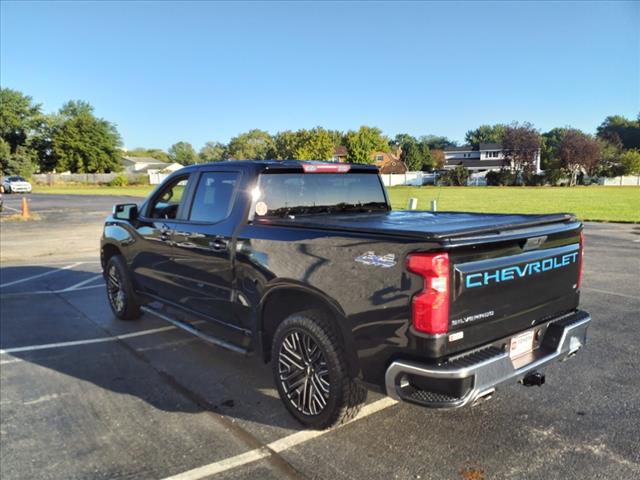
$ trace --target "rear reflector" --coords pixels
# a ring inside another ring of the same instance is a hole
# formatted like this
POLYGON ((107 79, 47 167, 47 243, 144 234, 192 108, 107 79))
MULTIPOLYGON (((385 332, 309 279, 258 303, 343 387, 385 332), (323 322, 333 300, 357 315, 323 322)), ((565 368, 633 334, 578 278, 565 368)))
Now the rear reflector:
POLYGON ((325 164, 302 164, 303 171, 306 173, 346 173, 350 171, 351 166, 342 164, 331 165, 325 164))
POLYGON ((584 255, 584 231, 580 231, 580 242, 579 265, 579 269, 577 285, 577 290, 581 290, 582 277, 583 273, 584 255))
POLYGON ((440 334, 448 332, 449 302, 449 260, 448 253, 420 253, 407 256, 407 268, 410 272, 420 275, 424 280, 423 290, 414 296, 412 302, 412 324, 417 331, 429 334, 440 334))

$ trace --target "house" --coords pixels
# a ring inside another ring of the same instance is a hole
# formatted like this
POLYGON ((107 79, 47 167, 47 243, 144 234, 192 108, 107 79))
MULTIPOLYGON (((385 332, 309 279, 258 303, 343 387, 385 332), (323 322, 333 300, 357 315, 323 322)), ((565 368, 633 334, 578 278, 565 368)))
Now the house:
POLYGON ((381 174, 405 174, 408 170, 407 166, 400 158, 401 150, 399 147, 395 153, 378 151, 371 154, 375 164, 378 168, 381 174))
POLYGON ((150 157, 132 157, 122 156, 122 163, 125 173, 136 174, 146 174, 152 171, 158 172, 159 171, 173 172, 183 167, 183 164, 163 162, 157 159, 150 157))
MULTIPOLYGON (((377 151, 372 153, 371 157, 374 161, 374 163, 379 169, 382 174, 398 173, 403 174, 409 170, 406 165, 400 158, 401 150, 399 147, 395 153, 377 151)), ((347 162, 347 149, 343 146, 337 146, 331 161, 341 163, 347 162)))
MULTIPOLYGON (((466 145, 459 147, 449 147, 444 150, 444 169, 454 169, 458 166, 461 165, 475 173, 477 173, 500 170, 504 168, 512 168, 509 162, 505 157, 503 149, 501 144, 493 143, 480 143, 478 146, 466 145)), ((537 150, 532 159, 535 167, 535 173, 540 173, 540 150, 537 150)))
POLYGON ((347 160, 347 148, 344 146, 340 145, 335 148, 333 157, 332 157, 331 161, 334 162, 341 163, 345 163, 347 160))

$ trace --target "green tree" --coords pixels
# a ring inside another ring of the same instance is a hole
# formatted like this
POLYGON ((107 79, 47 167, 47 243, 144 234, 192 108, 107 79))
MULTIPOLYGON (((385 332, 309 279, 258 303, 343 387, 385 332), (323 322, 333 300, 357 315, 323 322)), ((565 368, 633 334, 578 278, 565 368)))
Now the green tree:
POLYGON ((442 136, 430 135, 425 135, 420 137, 419 142, 428 145, 430 150, 443 150, 447 148, 457 146, 456 142, 450 140, 446 137, 442 136))
POLYGON ((415 137, 409 134, 404 133, 400 133, 395 136, 392 142, 389 143, 393 146, 404 148, 404 146, 410 143, 416 144, 418 141, 415 137))
POLYGON ((408 134, 397 134, 391 145, 401 147, 401 153, 400 158, 407 166, 409 171, 432 170, 435 164, 431 154, 428 142, 422 139, 418 140, 414 137, 408 134))
POLYGON ((300 135, 296 132, 289 130, 278 132, 273 138, 273 144, 274 152, 272 157, 279 160, 293 160, 297 158, 297 152, 300 145, 300 135))
POLYGON ((168 151, 168 154, 171 161, 184 165, 190 165, 195 164, 199 162, 199 157, 192 145, 188 142, 180 141, 171 146, 168 151))
POLYGON ((93 108, 85 102, 78 102, 72 101, 64 105, 60 111, 60 124, 55 126, 52 134, 51 143, 52 154, 56 162, 56 170, 61 171, 69 170, 75 173, 96 173, 116 171, 121 170, 120 157, 117 150, 120 145, 120 137, 115 126, 104 119, 96 118, 93 114, 93 108))
POLYGON ((200 159, 204 162, 215 162, 224 160, 226 153, 226 147, 223 143, 217 142, 209 141, 202 147, 199 153, 200 159))
POLYGON ((301 130, 298 132, 299 141, 299 145, 296 151, 296 158, 300 160, 328 160, 332 158, 335 149, 334 138, 330 132, 320 127, 309 130, 301 130))
POLYGON ((328 133, 332 140, 334 147, 334 148, 343 144, 344 142, 344 134, 342 131, 336 130, 327 130, 328 133))
POLYGON ((640 175, 640 150, 631 149, 622 153, 620 157, 620 163, 624 170, 623 169, 623 174, 640 175))
POLYGON ((595 173, 597 176, 608 177, 615 177, 625 174, 625 170, 621 163, 621 157, 624 151, 619 146, 599 138, 598 141, 600 145, 600 161, 595 173))
POLYGON ((25 95, 18 91, 6 88, 0 88, 0 136, 9 146, 12 154, 15 154, 18 148, 25 145, 41 114, 41 108, 39 104, 34 104, 31 97, 25 95))
POLYGON ((401 158, 407 166, 409 171, 418 171, 422 169, 423 165, 423 160, 422 153, 419 146, 416 142, 407 141, 403 144, 401 158))
POLYGON ((41 172, 52 172, 56 167, 57 162, 53 150, 53 137, 55 132, 62 124, 64 120, 60 115, 53 114, 51 115, 40 115, 37 120, 37 125, 35 126, 33 135, 29 143, 35 154, 36 161, 41 172))
POLYGON ((8 168, 11 161, 11 149, 9 143, 0 137, 0 174, 5 175, 12 174, 8 168))
POLYGON ((619 115, 607 117, 603 123, 597 129, 597 134, 598 138, 605 140, 624 149, 640 149, 640 114, 637 120, 631 120, 619 115))
POLYGON ((228 154, 230 158, 241 160, 264 160, 272 156, 275 151, 273 139, 268 132, 257 129, 254 129, 239 135, 231 139, 228 146, 228 154))
POLYGON ((10 156, 6 170, 6 174, 20 175, 26 178, 31 177, 38 167, 37 162, 36 152, 29 148, 24 146, 19 146, 14 154, 10 156))
POLYGON ((507 127, 505 124, 496 124, 494 125, 482 125, 474 130, 469 130, 465 135, 465 141, 473 146, 477 146, 481 143, 501 143, 504 134, 507 127))
POLYGON ((353 163, 359 163, 372 164, 374 160, 371 155, 373 152, 378 151, 389 152, 389 139, 382 134, 381 130, 375 127, 362 126, 356 131, 348 131, 345 138, 346 147, 348 152, 348 160, 353 163))
POLYGON ((81 100, 70 100, 63 105, 59 111, 59 115, 65 118, 74 118, 78 117, 82 115, 94 115, 94 109, 92 105, 85 101, 81 100))
POLYGON ((566 134, 570 129, 569 127, 565 127, 561 128, 555 128, 541 135, 541 169, 546 171, 560 168, 561 161, 560 158, 560 148, 566 134))

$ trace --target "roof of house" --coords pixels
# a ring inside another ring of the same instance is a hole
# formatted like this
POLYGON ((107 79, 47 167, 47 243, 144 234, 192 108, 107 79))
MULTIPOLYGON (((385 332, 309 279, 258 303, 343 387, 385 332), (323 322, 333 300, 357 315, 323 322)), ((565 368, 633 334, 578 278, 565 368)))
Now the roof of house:
POLYGON ((477 151, 479 147, 475 147, 471 145, 462 145, 464 146, 454 147, 448 147, 443 150, 446 152, 462 152, 477 151))
POLYGON ((481 150, 501 150, 502 148, 502 144, 496 143, 480 143, 479 148, 481 150))
POLYGON ((502 145, 498 143, 480 143, 479 146, 469 145, 465 145, 457 147, 449 147, 444 149, 445 152, 466 152, 484 150, 502 150, 502 145))
POLYGON ((334 155, 339 156, 346 156, 347 154, 347 148, 344 146, 340 145, 335 148, 334 155))
POLYGON ((129 161, 133 163, 143 163, 148 164, 146 163, 161 164, 170 164, 167 162, 163 162, 163 161, 156 158, 150 157, 138 157, 122 156, 122 159, 125 160, 129 161))
POLYGON ((445 161, 445 166, 456 166, 461 165, 465 167, 488 168, 502 167, 508 165, 508 162, 504 160, 491 160, 469 159, 449 159, 445 161))

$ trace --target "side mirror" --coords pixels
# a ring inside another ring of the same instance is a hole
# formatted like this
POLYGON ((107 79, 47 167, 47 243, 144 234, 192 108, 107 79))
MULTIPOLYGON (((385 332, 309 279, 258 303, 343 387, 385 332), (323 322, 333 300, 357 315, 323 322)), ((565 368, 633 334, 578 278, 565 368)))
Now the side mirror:
POLYGON ((138 214, 138 208, 137 204, 131 203, 125 204, 118 204, 114 205, 113 210, 113 217, 116 219, 130 221, 134 220, 138 214))

